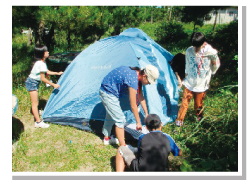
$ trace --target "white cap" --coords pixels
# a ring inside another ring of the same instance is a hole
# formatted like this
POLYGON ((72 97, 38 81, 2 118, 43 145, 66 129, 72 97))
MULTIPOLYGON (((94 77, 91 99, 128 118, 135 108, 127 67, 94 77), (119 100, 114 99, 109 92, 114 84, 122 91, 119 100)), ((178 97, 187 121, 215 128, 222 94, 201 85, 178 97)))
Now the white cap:
POLYGON ((145 74, 147 75, 147 78, 150 84, 156 84, 156 80, 157 80, 159 76, 159 72, 157 68, 155 66, 151 65, 147 65, 144 70, 145 70, 145 74))

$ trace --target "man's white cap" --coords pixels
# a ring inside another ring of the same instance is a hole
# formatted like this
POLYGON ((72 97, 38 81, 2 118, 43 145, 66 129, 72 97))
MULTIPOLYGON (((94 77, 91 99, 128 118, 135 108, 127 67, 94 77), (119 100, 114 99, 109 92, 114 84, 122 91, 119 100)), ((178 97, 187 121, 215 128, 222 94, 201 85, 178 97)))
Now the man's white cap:
POLYGON ((147 78, 150 84, 156 84, 156 80, 157 80, 159 76, 159 72, 157 68, 155 66, 151 65, 147 65, 144 70, 145 70, 145 74, 147 75, 147 78))

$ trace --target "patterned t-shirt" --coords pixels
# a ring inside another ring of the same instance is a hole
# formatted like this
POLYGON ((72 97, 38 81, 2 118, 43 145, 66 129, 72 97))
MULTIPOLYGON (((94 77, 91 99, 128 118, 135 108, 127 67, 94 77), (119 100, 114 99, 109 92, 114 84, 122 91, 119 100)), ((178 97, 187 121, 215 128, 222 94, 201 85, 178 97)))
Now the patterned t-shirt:
POLYGON ((120 96, 128 90, 128 87, 131 87, 136 90, 138 89, 138 77, 136 71, 137 70, 133 70, 129 67, 125 66, 121 66, 111 71, 109 74, 105 76, 101 85, 101 90, 102 90, 119 98, 120 96))
POLYGON ((186 53, 185 58, 186 56, 185 72, 187 75, 183 82, 184 86, 191 91, 196 92, 202 92, 206 91, 209 87, 209 84, 211 79, 211 75, 216 73, 216 72, 220 66, 220 62, 219 58, 217 54, 217 50, 215 49, 210 45, 205 42, 198 53, 195 52, 193 46, 189 47, 186 51, 186 53))

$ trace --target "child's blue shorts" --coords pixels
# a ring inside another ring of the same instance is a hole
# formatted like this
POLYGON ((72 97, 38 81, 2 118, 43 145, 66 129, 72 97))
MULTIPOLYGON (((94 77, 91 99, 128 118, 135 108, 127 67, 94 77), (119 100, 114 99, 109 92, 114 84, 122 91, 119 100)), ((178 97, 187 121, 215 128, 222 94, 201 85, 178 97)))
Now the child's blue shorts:
POLYGON ((39 85, 40 83, 41 82, 32 78, 28 77, 25 83, 26 88, 29 92, 32 91, 38 91, 39 85))

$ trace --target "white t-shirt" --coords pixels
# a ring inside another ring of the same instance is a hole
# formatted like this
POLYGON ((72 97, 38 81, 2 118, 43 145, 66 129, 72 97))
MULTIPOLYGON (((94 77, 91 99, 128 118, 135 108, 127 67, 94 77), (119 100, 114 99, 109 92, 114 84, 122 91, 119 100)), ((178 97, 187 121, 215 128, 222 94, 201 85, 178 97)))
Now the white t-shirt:
POLYGON ((40 60, 36 62, 33 67, 29 76, 29 77, 39 81, 41 81, 40 73, 42 72, 46 73, 48 70, 46 63, 45 63, 41 60, 40 60))
POLYGON ((216 73, 220 65, 220 61, 216 50, 210 45, 204 42, 204 46, 202 46, 201 50, 196 54, 193 46, 189 47, 186 51, 186 58, 185 73, 187 74, 183 82, 184 86, 191 91, 196 92, 202 92, 206 91, 209 87, 209 84, 211 79, 211 75, 216 73))

